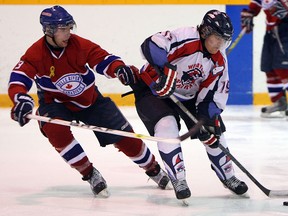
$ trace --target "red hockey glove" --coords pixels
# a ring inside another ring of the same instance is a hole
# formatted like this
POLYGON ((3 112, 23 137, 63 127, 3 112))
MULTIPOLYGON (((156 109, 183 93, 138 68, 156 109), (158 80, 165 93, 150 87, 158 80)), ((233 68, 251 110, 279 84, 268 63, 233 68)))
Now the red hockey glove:
POLYGON ((15 105, 13 107, 11 111, 11 118, 19 123, 21 127, 28 123, 31 120, 25 117, 27 116, 27 115, 32 113, 34 105, 34 101, 32 97, 27 94, 21 93, 19 93, 15 95, 14 100, 15 105))
POLYGON ((121 66, 116 69, 116 75, 123 85, 127 85, 134 84, 136 83, 138 79, 139 71, 135 66, 121 66))
POLYGON ((157 73, 159 73, 159 77, 158 81, 154 87, 157 94, 161 97, 169 97, 174 92, 176 85, 177 72, 176 71, 177 67, 168 63, 167 62, 162 70, 157 73))
POLYGON ((288 12, 288 0, 278 0, 280 1, 276 1, 276 3, 269 9, 272 15, 273 16, 274 16, 280 19, 284 19, 287 16, 288 12))
POLYGON ((250 33, 253 29, 254 24, 253 23, 253 19, 254 15, 253 12, 247 9, 243 9, 241 13, 241 24, 242 30, 245 26, 246 28, 246 33, 250 33))

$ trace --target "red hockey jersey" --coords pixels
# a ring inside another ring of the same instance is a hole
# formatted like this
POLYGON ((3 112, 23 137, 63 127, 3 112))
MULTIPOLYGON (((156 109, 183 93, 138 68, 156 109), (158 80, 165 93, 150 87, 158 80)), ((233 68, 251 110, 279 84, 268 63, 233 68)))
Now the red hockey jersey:
POLYGON ((124 64, 120 57, 110 54, 98 45, 88 40, 72 34, 69 40, 68 46, 58 53, 49 49, 44 36, 31 46, 21 58, 17 65, 14 68, 10 76, 8 92, 12 102, 16 93, 20 92, 27 93, 31 88, 34 80, 36 83, 38 92, 46 103, 54 102, 63 103, 74 112, 88 107, 95 102, 97 95, 95 88, 95 78, 94 71, 113 79, 115 76, 114 72, 117 67, 124 64))

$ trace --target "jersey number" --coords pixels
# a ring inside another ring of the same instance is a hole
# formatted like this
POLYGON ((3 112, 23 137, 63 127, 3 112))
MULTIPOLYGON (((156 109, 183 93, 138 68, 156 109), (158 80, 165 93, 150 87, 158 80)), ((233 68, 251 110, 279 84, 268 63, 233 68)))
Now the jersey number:
POLYGON ((229 80, 225 81, 222 81, 222 87, 220 91, 220 93, 229 93, 229 82, 230 84, 229 80))
POLYGON ((22 60, 18 62, 14 69, 18 69, 24 64, 24 60, 23 62, 22 60))

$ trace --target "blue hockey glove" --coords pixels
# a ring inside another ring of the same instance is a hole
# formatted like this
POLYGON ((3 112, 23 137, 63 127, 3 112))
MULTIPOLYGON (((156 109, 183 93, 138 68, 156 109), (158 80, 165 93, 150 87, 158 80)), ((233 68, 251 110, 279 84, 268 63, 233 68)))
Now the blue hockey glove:
POLYGON ((135 84, 137 82, 139 71, 135 66, 121 66, 116 69, 116 75, 122 84, 125 85, 135 84))
POLYGON ((34 101, 32 97, 27 94, 21 93, 19 93, 15 95, 14 100, 15 105, 12 107, 11 114, 11 118, 19 123, 21 127, 28 123, 31 120, 25 117, 27 116, 27 115, 32 113, 34 105, 34 101))
POLYGON ((155 90, 158 95, 158 96, 163 97, 165 98, 170 96, 175 90, 176 86, 177 72, 176 73, 177 67, 168 63, 166 63, 163 69, 163 70, 156 69, 158 70, 158 73, 159 77, 158 81, 154 87, 155 90))
POLYGON ((253 12, 247 9, 243 9, 241 13, 241 24, 242 30, 245 26, 246 28, 246 33, 250 33, 253 29, 254 24, 253 23, 253 19, 254 15, 253 12))

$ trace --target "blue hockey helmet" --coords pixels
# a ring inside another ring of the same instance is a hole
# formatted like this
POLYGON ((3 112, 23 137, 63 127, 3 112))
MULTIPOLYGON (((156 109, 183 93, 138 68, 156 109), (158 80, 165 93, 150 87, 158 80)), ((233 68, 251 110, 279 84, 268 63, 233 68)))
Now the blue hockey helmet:
POLYGON ((230 19, 226 13, 218 11, 219 10, 209 10, 205 15, 199 28, 200 33, 203 38, 206 39, 210 34, 214 34, 218 35, 227 41, 231 41, 233 36, 234 30, 232 23, 230 19))
POLYGON ((41 22, 43 32, 47 35, 53 37, 55 32, 56 32, 57 28, 65 27, 70 26, 71 29, 74 29, 73 28, 76 24, 72 16, 62 7, 58 5, 57 5, 50 8, 47 8, 42 11, 40 15, 40 24, 41 22))

